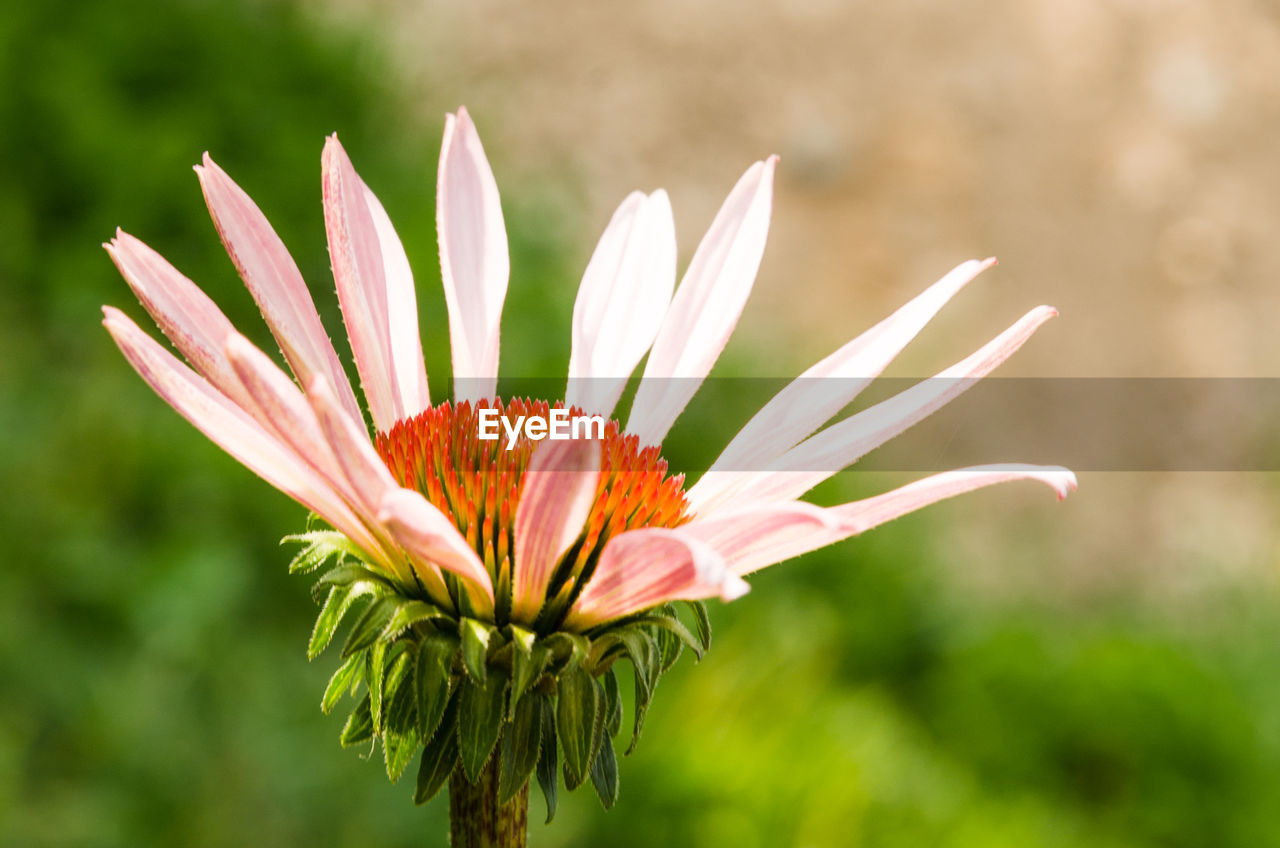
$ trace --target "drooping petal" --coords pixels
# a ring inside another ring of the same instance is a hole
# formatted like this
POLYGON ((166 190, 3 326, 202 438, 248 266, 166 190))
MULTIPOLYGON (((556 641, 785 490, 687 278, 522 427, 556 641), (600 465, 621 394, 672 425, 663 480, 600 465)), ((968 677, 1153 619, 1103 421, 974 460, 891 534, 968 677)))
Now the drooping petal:
POLYGON ((437 222, 442 279, 449 316, 455 399, 474 401, 495 396, 498 371, 500 318, 509 280, 509 253, 498 189, 478 135, 465 107, 455 115, 447 115, 438 173, 437 222))
POLYGON ((721 353, 738 320, 753 285, 763 254, 771 212, 773 179, 777 156, 753 164, 733 188, 693 256, 654 342, 627 426, 627 431, 638 436, 642 444, 660 444, 721 353))
POLYGON ((700 504, 699 514, 709 515, 720 509, 755 503, 793 500, 872 450, 925 418, 964 392, 1016 352, 1042 324, 1058 313, 1052 307, 1042 306, 1030 311, 993 340, 965 359, 915 386, 827 428, 801 443, 774 462, 769 470, 749 475, 736 475, 735 486, 700 504))
POLYGON ((550 580, 559 559, 581 534, 593 504, 600 475, 601 446, 598 440, 571 439, 558 441, 545 440, 534 450, 524 477, 514 525, 514 544, 515 554, 512 579, 512 616, 516 621, 532 622, 543 605, 550 580))
POLYGON ((405 550, 418 561, 446 569, 462 578, 475 612, 486 615, 492 615, 494 594, 491 578, 476 553, 457 530, 453 523, 416 491, 396 487, 385 492, 378 511, 379 519, 388 527, 405 550))
POLYGON ((359 177, 335 135, 326 141, 322 160, 325 219, 331 260, 343 315, 363 388, 377 431, 386 432, 398 420, 419 413, 430 403, 417 328, 417 308, 411 274, 401 245, 381 205, 359 177))
POLYGON ((313 410, 321 432, 338 465, 362 506, 371 513, 376 513, 387 491, 400 488, 377 453, 363 428, 342 414, 330 389, 321 377, 317 377, 308 388, 306 396, 313 410))
POLYGON ((1061 467, 1007 464, 976 467, 946 472, 917 481, 881 495, 829 508, 793 501, 757 507, 692 522, 680 529, 717 552, 735 574, 743 575, 844 539, 936 502, 987 486, 1017 480, 1035 480, 1051 487, 1061 500, 1077 486, 1073 472, 1061 467))
POLYGON ((582 279, 574 309, 572 348, 565 405, 609 417, 633 370, 653 342, 668 307, 675 282, 676 250, 674 223, 670 203, 665 191, 659 190, 648 196, 636 191, 626 198, 612 217, 593 254, 582 279))
POLYGON ((161 397, 204 434, 244 465, 269 483, 323 518, 367 552, 377 562, 387 561, 386 553, 332 488, 301 460, 240 408, 201 377, 186 367, 122 313, 111 307, 104 307, 104 324, 132 366, 161 397))
POLYGON ((179 272, 158 253, 139 240, 118 229, 116 237, 104 247, 139 300, 164 333, 198 372, 222 393, 243 407, 247 398, 223 352, 223 341, 235 328, 209 297, 193 282, 179 272))
POLYGON ((996 261, 993 257, 984 261, 969 261, 961 264, 900 309, 806 371, 775 396, 747 423, 688 494, 694 509, 729 487, 746 471, 759 471, 804 439, 854 399, 871 382, 961 288, 996 261))
POLYGON ((728 569, 722 558, 712 548, 679 529, 644 528, 627 532, 614 538, 605 546, 594 573, 574 605, 564 625, 573 630, 581 630, 673 600, 695 600, 718 596, 729 602, 750 590, 748 584, 728 569))
POLYGON ((228 253, 251 294, 258 305, 286 360, 301 385, 307 385, 316 374, 323 375, 335 391, 342 407, 356 421, 363 420, 357 400, 300 272, 285 246, 251 198, 205 152, 202 165, 195 168, 212 218, 228 253))

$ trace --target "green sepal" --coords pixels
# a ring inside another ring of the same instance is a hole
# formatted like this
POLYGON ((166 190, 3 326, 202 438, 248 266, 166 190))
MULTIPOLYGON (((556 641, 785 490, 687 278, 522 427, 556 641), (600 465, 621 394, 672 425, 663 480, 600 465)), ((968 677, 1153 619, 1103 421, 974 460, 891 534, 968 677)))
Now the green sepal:
POLYGON ((458 649, 458 640, 450 634, 436 633, 424 637, 418 650, 416 679, 417 713, 420 735, 428 739, 436 730, 448 705, 453 682, 451 675, 453 659, 458 649))
POLYGON ((385 730, 383 736, 384 755, 388 778, 393 783, 397 783, 418 747, 418 730, 411 725, 405 732, 394 732, 389 729, 385 730))
POLYGON ((573 790, 585 780, 589 772, 597 724, 602 723, 600 699, 601 695, 597 683, 583 669, 575 668, 560 675, 558 691, 557 724, 559 740, 564 753, 564 772, 566 788, 573 790))
POLYGON ((484 685, 486 678, 487 654, 491 638, 495 631, 492 626, 471 618, 461 618, 459 625, 459 634, 461 642, 463 665, 472 680, 479 684, 484 685))
POLYGON ((538 696, 531 696, 520 699, 516 704, 511 722, 503 729, 499 778, 499 805, 505 805, 526 784, 539 759, 541 736, 541 705, 538 696))
POLYGON ((591 644, 589 640, 580 634, 557 631, 544 640, 550 655, 553 670, 556 674, 579 667, 590 652, 591 644))
POLYGON ((494 668, 489 670, 485 683, 481 684, 466 678, 461 683, 458 699, 458 732, 459 754, 466 776, 472 783, 476 782, 496 744, 501 731, 504 717, 504 700, 509 676, 502 668, 494 668))
POLYGON ((683 647, 680 639, 665 629, 655 629, 653 635, 658 648, 660 663, 660 673, 665 673, 676 663, 681 655, 683 647))
POLYGON ((510 704, 513 715, 517 705, 530 686, 540 675, 548 660, 548 651, 544 646, 536 643, 536 634, 512 624, 512 675, 510 704))
POLYGON ((673 613, 669 615, 663 614, 649 614, 640 616, 632 620, 629 624, 634 624, 657 627, 676 637, 695 654, 698 660, 702 660, 703 654, 702 643, 673 613))
POLYGON ((547 809, 546 824, 553 820, 557 807, 558 770, 557 757, 556 707, 551 697, 535 696, 539 705, 541 732, 539 757, 536 769, 537 780, 543 793, 547 809))
POLYGON ((625 754, 629 754, 634 750, 642 732, 645 715, 660 673, 658 662, 658 648, 652 637, 642 629, 621 631, 620 636, 626 648, 628 657, 633 664, 635 697, 633 734, 625 754))
POLYGON ((710 649, 712 633, 710 620, 706 604, 701 601, 685 601, 684 604, 693 612, 696 631, 704 653, 710 649))
POLYGON ((353 690, 364 677, 365 659, 364 654, 354 654, 346 659, 332 675, 322 698, 321 709, 327 715, 347 691, 353 690))
POLYGON ((340 743, 343 748, 351 747, 372 739, 374 735, 373 723, 369 696, 366 695, 348 717, 340 735, 340 743))
POLYGON ((387 641, 393 640, 411 626, 418 623, 432 619, 448 620, 446 616, 436 606, 420 600, 412 600, 399 605, 383 629, 380 638, 387 641))
POLYGON ((324 597, 328 588, 335 586, 367 583, 369 591, 374 594, 380 594, 384 592, 394 591, 394 587, 382 576, 360 563, 344 562, 332 568, 318 579, 312 588, 312 594, 317 603, 324 597))
POLYGON ((349 610, 362 593, 359 588, 361 584, 353 584, 332 586, 316 619, 307 649, 308 659, 313 659, 325 650, 349 610))
POLYGON ((619 686, 615 672, 611 669, 603 675, 604 694, 605 728, 610 736, 616 736, 620 730, 623 716, 623 712, 619 686))
POLYGON ((398 602, 390 597, 379 597, 369 604, 353 626, 344 645, 342 654, 344 658, 371 645, 375 642, 385 626, 395 612, 398 602))
POLYGON ((389 733, 406 733, 408 724, 406 712, 411 713, 415 706, 413 679, 414 664, 416 659, 413 643, 403 640, 394 644, 384 661, 388 665, 382 688, 382 721, 378 722, 375 716, 375 723, 389 733))
POLYGON ((380 732, 382 725, 382 707, 384 691, 384 680, 386 669, 387 643, 379 641, 374 643, 367 654, 368 660, 368 669, 366 682, 370 697, 370 703, 373 725, 376 732, 380 732))
POLYGON ((458 760, 458 741, 455 729, 455 720, 457 712, 457 697, 451 699, 438 728, 426 741, 420 763, 414 797, 415 804, 424 804, 437 794, 455 768, 458 760))
POLYGON ((603 806, 607 810, 611 809, 617 799, 619 785, 617 761, 612 739, 606 734, 591 768, 591 778, 592 784, 603 806))
POLYGON ((359 559, 362 555, 352 542, 343 534, 330 530, 318 530, 297 534, 288 535, 281 539, 281 544, 300 543, 305 546, 295 555, 289 566, 289 574, 310 572, 319 568, 332 557, 343 553, 359 559))

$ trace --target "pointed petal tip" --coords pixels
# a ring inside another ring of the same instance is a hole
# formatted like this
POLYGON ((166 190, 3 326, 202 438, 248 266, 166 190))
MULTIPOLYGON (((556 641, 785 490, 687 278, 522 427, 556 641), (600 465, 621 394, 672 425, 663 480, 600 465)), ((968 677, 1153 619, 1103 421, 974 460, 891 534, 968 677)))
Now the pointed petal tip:
POLYGON ((725 581, 721 584, 720 597, 723 602, 731 602, 740 598, 750 592, 751 588, 750 584, 737 575, 727 571, 725 581))

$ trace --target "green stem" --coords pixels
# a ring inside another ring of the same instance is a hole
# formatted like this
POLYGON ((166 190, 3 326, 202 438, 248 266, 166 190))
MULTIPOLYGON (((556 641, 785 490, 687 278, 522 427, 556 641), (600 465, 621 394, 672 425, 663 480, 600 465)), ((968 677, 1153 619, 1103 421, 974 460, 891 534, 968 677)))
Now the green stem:
POLYGON ((476 784, 471 784, 459 767, 451 774, 449 788, 450 802, 451 848, 525 848, 527 836, 528 784, 524 786, 507 804, 500 806, 498 802, 499 770, 500 757, 496 751, 482 771, 476 784))

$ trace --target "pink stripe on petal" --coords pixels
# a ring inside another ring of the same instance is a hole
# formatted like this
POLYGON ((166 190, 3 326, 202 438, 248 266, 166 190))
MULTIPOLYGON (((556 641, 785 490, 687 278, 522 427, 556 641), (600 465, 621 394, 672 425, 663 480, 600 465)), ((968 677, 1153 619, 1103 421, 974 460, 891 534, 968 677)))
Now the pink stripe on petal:
POLYGON ((422 562, 442 567, 464 579, 477 614, 491 614, 494 595, 491 578, 475 552, 457 530, 453 523, 416 491, 396 487, 385 492, 378 510, 378 516, 409 554, 422 562))
POLYGON ((289 365, 301 385, 305 385, 317 374, 323 375, 334 389, 344 410, 356 421, 364 420, 358 403, 300 272, 285 246, 255 203, 206 153, 202 165, 195 168, 212 218, 228 253, 263 315, 289 365))
POLYGON ((600 474, 601 445, 597 440, 544 441, 535 448, 524 476, 514 524, 514 559, 512 593, 512 616, 516 621, 532 622, 543 605, 551 576, 560 558, 581 534, 594 502, 600 474))
POLYGON ((565 405, 581 407, 587 412, 610 416, 635 366, 653 343, 669 304, 675 281, 676 251, 674 224, 669 199, 664 191, 659 190, 648 196, 635 191, 622 203, 610 221, 593 254, 582 279, 574 309, 572 349, 565 405))
POLYGON ((847 405, 868 385, 960 289, 983 271, 995 264, 995 259, 964 262, 896 312, 803 373, 763 407, 733 439, 712 466, 712 470, 689 491, 689 500, 696 510, 730 488, 738 476, 730 472, 763 468, 809 435, 847 405))
POLYGON ((655 339, 626 429, 639 437, 641 444, 660 444, 719 356, 736 325, 754 282, 763 254, 769 226, 776 155, 752 165, 734 187, 696 251, 655 339))
POLYGON ((365 196, 365 188, 336 136, 331 136, 326 142, 322 158, 324 211, 331 261, 344 320, 364 392, 376 429, 384 433, 398 420, 392 371, 387 291, 381 242, 365 196))
POLYGON ((343 475, 349 483, 362 508, 375 515, 386 491, 400 488, 377 453, 362 425, 358 425, 342 413, 323 378, 317 377, 308 388, 306 396, 311 405, 320 429, 343 475))
POLYGON ((158 253, 139 240, 118 229, 115 239, 104 247, 137 297, 165 334, 197 371, 236 403, 243 405, 247 398, 222 351, 223 340, 235 329, 212 300, 193 282, 179 272, 158 253))
POLYGON ((582 631, 607 621, 642 611, 671 600, 695 600, 718 596, 727 602, 749 592, 749 585, 728 569, 719 554, 696 538, 678 529, 645 528, 626 532, 612 539, 602 552, 595 571, 576 602, 564 625, 570 629, 582 631))
POLYGON ((1018 480, 1033 480, 1051 486, 1061 500, 1077 486, 1074 473, 1062 467, 1006 464, 961 469, 934 475, 881 495, 829 508, 794 501, 748 509, 692 522, 681 529, 719 553, 733 572, 744 575, 861 533, 881 524, 939 501, 991 485, 1018 480))
POLYGON ((104 307, 104 324, 132 366, 159 395, 194 426, 245 466, 272 485, 322 517, 369 554, 374 562, 384 562, 387 555, 333 489, 291 451, 282 445, 247 414, 202 378, 183 365, 121 312, 111 307, 104 307))
POLYGON ((494 397, 497 385, 501 313, 510 277, 508 246, 498 189, 478 135, 465 107, 455 115, 447 115, 438 173, 437 222, 442 279, 449 316, 455 400, 473 400, 494 397))
POLYGON ((364 186, 365 199, 381 246, 388 311, 388 327, 392 365, 391 379, 397 416, 401 420, 415 416, 431 406, 420 335, 416 294, 411 270, 401 241, 383 207, 371 190, 364 186))
POLYGON ((771 502, 793 500, 872 450, 925 418, 964 392, 1010 357, 1048 320, 1058 313, 1050 307, 1042 306, 1029 312, 998 336, 969 357, 905 391, 829 427, 803 442, 779 458, 770 469, 738 482, 738 487, 712 505, 703 505, 702 515, 712 514, 731 503, 737 507, 753 502, 771 502))

